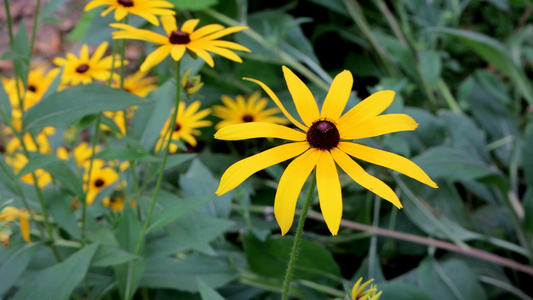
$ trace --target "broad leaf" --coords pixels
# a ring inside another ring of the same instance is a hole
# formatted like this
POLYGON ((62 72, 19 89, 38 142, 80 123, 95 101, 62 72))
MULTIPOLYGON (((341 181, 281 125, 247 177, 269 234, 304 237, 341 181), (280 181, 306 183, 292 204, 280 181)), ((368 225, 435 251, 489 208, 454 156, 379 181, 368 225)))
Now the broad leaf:
POLYGON ((15 243, 12 240, 9 247, 3 247, 0 251, 0 294, 4 294, 15 283, 19 276, 23 273, 36 251, 41 245, 40 243, 27 244, 26 242, 22 241, 15 243))

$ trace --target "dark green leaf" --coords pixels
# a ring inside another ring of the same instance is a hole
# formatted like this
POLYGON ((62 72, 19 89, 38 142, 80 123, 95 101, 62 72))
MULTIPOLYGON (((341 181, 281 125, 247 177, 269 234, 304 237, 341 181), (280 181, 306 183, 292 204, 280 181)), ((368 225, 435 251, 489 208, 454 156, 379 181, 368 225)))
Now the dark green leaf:
POLYGON ((181 10, 194 10, 192 11, 205 9, 218 3, 218 0, 169 0, 169 2, 173 3, 176 9, 181 10))
POLYGON ((101 84, 89 84, 70 88, 53 94, 35 105, 28 110, 24 117, 24 125, 26 130, 51 126, 66 128, 75 122, 88 115, 98 113, 105 111, 115 111, 125 109, 132 106, 148 103, 148 101, 132 94, 119 89, 112 88, 101 84))
POLYGON ((0 84, 0 123, 2 123, 7 124, 10 120, 11 122, 11 109, 12 111, 11 103, 9 97, 6 92, 3 84, 0 84))
POLYGON ((72 193, 81 199, 83 197, 84 193, 82 186, 82 181, 80 177, 72 170, 66 165, 64 160, 57 160, 43 166, 43 169, 49 173, 55 180, 72 193))
POLYGON ((161 160, 153 156, 148 153, 142 153, 138 151, 132 149, 122 148, 109 148, 111 149, 106 149, 102 151, 95 155, 95 158, 99 158, 108 160, 112 160, 117 159, 125 161, 139 161, 158 162, 161 160))
POLYGON ((397 282, 392 282, 390 283, 383 283, 379 284, 377 288, 382 291, 382 296, 378 299, 383 300, 433 300, 434 298, 430 296, 433 293, 426 293, 421 289, 411 285, 403 283, 397 282))
POLYGON ((41 247, 40 243, 27 244, 26 242, 18 243, 16 244, 12 242, 8 247, 3 247, 0 251, 0 294, 4 294, 16 281, 21 274, 23 273, 38 247, 41 247))
POLYGON ((128 262, 136 258, 136 256, 122 249, 116 247, 106 246, 101 245, 98 249, 91 263, 91 267, 103 267, 112 266, 128 262))
POLYGON ((54 199, 49 204, 49 215, 53 218, 54 222, 58 225, 69 234, 72 238, 77 240, 81 239, 81 232, 79 227, 77 221, 75 214, 71 207, 72 196, 59 190, 55 189, 50 194, 46 194, 47 199, 54 199))
POLYGON ((15 187, 14 183, 18 180, 13 172, 11 168, 5 161, 3 156, 4 155, 0 156, 0 183, 12 193, 14 194, 18 194, 15 188, 15 187))
POLYGON ((438 79, 440 78, 442 68, 441 57, 438 52, 430 50, 426 50, 419 53, 419 66, 421 74, 429 85, 431 87, 435 89, 437 86, 438 79))
POLYGON ((35 170, 43 168, 49 164, 61 162, 64 163, 61 159, 54 155, 36 153, 36 154, 32 155, 27 164, 21 169, 17 175, 18 179, 19 178, 27 174, 34 172, 35 170))
POLYGON ((83 248, 62 262, 57 264, 38 273, 33 279, 31 284, 24 285, 15 295, 14 300, 30 300, 34 299, 43 300, 69 299, 73 291, 83 279, 87 272, 90 262, 98 247, 98 244, 92 244, 83 248))
POLYGON ((225 299, 212 288, 208 285, 199 277, 197 279, 197 283, 200 293, 202 300, 223 300, 225 299))
POLYGON ((23 86, 27 87, 27 81, 29 69, 29 56, 30 54, 29 49, 29 45, 24 18, 20 22, 18 31, 15 37, 14 37, 12 50, 15 52, 20 54, 21 56, 16 58, 13 60, 14 66, 14 72, 16 77, 22 79, 23 86))

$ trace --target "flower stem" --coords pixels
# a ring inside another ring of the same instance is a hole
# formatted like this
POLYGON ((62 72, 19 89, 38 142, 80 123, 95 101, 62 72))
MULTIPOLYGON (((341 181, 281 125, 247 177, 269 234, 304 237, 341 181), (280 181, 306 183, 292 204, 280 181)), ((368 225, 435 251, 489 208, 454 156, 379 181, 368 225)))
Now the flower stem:
POLYGON ((282 300, 287 300, 289 295, 290 284, 293 272, 296 262, 302 235, 304 223, 307 214, 312 200, 314 191, 316 184, 316 177, 314 171, 311 177, 311 182, 308 189, 303 208, 302 208, 295 237, 293 246, 291 252, 290 258, 288 264, 284 282, 282 300))
MULTIPOLYGON (((164 155, 161 164, 154 192, 150 207, 145 220, 134 254, 137 256, 139 255, 142 247, 143 241, 147 231, 155 205, 160 188, 165 168, 165 165, 168 157, 170 145, 172 141, 172 133, 171 131, 165 148, 164 155)), ((170 123, 170 129, 175 127, 177 115, 179 104, 181 100, 180 67, 180 63, 181 62, 177 61, 176 76, 176 98, 174 111, 172 113, 170 123)), ((127 285, 128 287, 126 290, 125 299, 131 299, 133 295, 132 294, 133 281, 135 276, 135 272, 137 260, 134 260, 129 271, 129 276, 128 274, 129 281, 127 285)))
POLYGON ((6 13, 7 24, 9 36, 10 47, 13 47, 13 41, 14 39, 12 25, 12 21, 9 8, 9 4, 8 0, 4 0, 4 4, 6 13))

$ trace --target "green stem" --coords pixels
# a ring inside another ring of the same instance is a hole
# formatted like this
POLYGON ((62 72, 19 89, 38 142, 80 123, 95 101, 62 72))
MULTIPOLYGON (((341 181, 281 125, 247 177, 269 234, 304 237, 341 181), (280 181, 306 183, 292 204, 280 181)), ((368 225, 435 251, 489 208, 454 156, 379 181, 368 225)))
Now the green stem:
POLYGON ((376 3, 378 7, 386 19, 389 24, 389 26, 395 35, 398 39, 405 47, 409 47, 407 41, 400 28, 401 28, 399 24, 390 10, 387 5, 383 0, 376 0, 376 3))
POLYGON ((14 38, 13 34, 12 21, 9 8, 9 4, 8 0, 4 0, 4 3, 6 14, 7 23, 9 36, 10 47, 12 48, 13 46, 13 42, 14 38))
MULTIPOLYGON (((165 150, 155 188, 152 200, 138 241, 136 247, 135 251, 135 255, 138 256, 141 250, 144 238, 146 234, 156 202, 160 188, 164 172, 166 162, 169 154, 169 150, 172 139, 172 132, 170 132, 167 144, 166 145, 165 150)), ((174 111, 172 113, 170 123, 170 128, 174 128, 177 120, 177 115, 179 104, 181 100, 180 67, 180 63, 181 62, 177 61, 176 76, 176 98, 174 111)), ((131 268, 128 275, 129 281, 127 285, 128 288, 126 290, 125 299, 131 299, 133 295, 133 290, 132 290, 137 260, 134 260, 132 263, 131 268)))
POLYGON ((313 196, 314 191, 316 184, 316 177, 314 171, 311 177, 311 182, 308 189, 303 208, 302 208, 295 237, 293 246, 291 252, 290 258, 288 264, 284 282, 282 300, 287 300, 289 295, 290 284, 292 276, 296 262, 302 235, 305 219, 307 215, 313 196))
POLYGON ((33 23, 31 40, 30 41, 29 54, 30 58, 33 51, 34 44, 36 33, 38 22, 38 18, 40 7, 40 0, 37 0, 35 10, 33 23))
POLYGON ((440 77, 437 82, 437 85, 442 95, 447 103, 449 108, 454 112, 459 114, 463 112, 455 99, 451 93, 445 82, 440 77))

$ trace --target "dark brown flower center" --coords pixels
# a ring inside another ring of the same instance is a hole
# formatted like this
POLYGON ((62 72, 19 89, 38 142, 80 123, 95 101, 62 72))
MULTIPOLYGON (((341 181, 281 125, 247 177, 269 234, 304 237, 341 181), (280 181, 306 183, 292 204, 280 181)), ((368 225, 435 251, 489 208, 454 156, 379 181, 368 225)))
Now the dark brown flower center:
POLYGON ((76 72, 79 73, 86 73, 84 72, 88 71, 89 67, 87 64, 83 64, 81 65, 76 68, 76 72))
POLYGON ((319 120, 311 125, 307 132, 306 138, 311 147, 316 148, 322 150, 328 150, 337 146, 340 140, 340 136, 339 132, 334 123, 327 121, 323 120, 319 120))
POLYGON ((176 123, 174 129, 175 132, 179 131, 181 129, 181 125, 178 123, 176 123))
POLYGON ((95 187, 100 187, 104 185, 106 183, 101 179, 97 179, 94 183, 95 187))
POLYGON ((37 88, 33 85, 29 85, 28 88, 28 90, 32 92, 36 92, 37 90, 37 88))
POLYGON ((174 31, 170 34, 169 41, 172 44, 187 44, 191 41, 188 33, 179 30, 175 30, 177 31, 174 31))
POLYGON ((133 0, 118 0, 118 3, 125 7, 132 7, 134 4, 133 0))
POLYGON ((254 117, 253 116, 249 114, 245 114, 242 118, 243 121, 246 122, 250 122, 254 121, 254 117))

